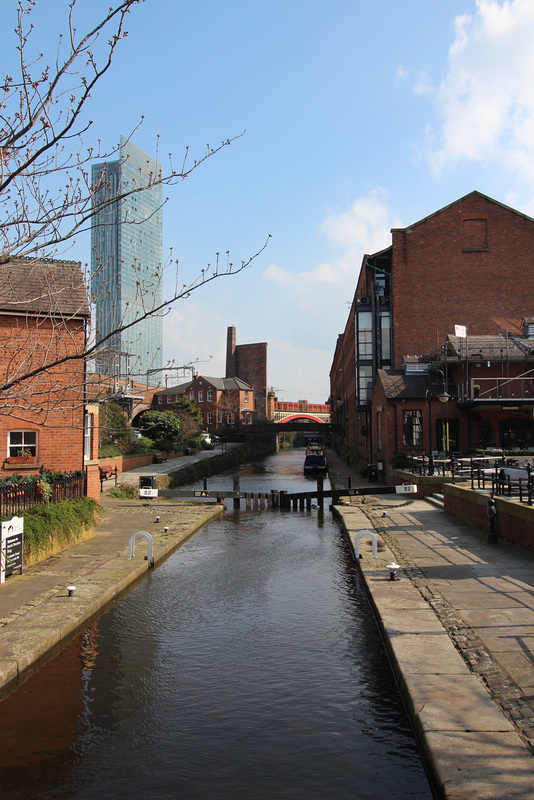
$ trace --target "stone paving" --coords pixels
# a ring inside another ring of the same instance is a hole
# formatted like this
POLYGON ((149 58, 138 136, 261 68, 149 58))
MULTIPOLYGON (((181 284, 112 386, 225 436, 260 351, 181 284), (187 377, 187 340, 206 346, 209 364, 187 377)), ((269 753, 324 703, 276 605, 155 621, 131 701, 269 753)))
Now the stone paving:
MULTIPOLYGON (((378 539, 378 558, 374 560, 370 535, 360 539, 360 569, 418 737, 440 797, 480 800, 534 799, 534 556, 506 543, 487 545, 487 534, 456 519, 422 500, 407 500, 391 495, 346 498, 346 505, 337 507, 352 543, 361 529, 373 532, 378 539), (400 567, 397 581, 390 581, 387 566, 393 559, 400 567)), ((330 453, 338 475, 346 477, 350 471, 330 453)))

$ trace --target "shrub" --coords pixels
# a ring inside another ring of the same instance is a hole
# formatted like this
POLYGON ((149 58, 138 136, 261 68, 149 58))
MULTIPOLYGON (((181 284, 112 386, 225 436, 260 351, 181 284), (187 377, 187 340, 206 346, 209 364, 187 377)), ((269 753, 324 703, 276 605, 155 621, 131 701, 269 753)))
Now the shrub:
POLYGON ((78 538, 81 529, 93 527, 95 523, 95 516, 99 508, 98 504, 94 499, 84 497, 71 500, 65 500, 55 504, 38 505, 29 510, 24 512, 24 555, 26 559, 46 553, 54 542, 58 542, 59 548, 66 547, 78 538))
POLYGON ((138 498, 138 489, 134 486, 130 484, 120 484, 109 492, 109 496, 114 498, 125 499, 134 499, 138 498))
POLYGON ((149 452, 153 452, 155 447, 154 442, 147 437, 142 436, 136 440, 133 445, 130 449, 128 454, 141 454, 149 452))

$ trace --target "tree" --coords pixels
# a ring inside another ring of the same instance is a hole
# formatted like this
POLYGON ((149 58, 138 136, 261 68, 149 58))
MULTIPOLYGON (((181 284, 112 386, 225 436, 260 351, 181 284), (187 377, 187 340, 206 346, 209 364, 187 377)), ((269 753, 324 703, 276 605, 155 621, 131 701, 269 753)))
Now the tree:
POLYGON ((185 396, 182 396, 171 405, 172 413, 176 415, 180 423, 180 440, 185 441, 197 435, 201 429, 203 420, 201 411, 192 400, 185 396))
MULTIPOLYGON (((0 304, 16 302, 11 287, 11 266, 23 259, 57 258, 75 235, 90 228, 92 217, 106 207, 120 203, 133 194, 143 192, 152 187, 177 185, 188 177, 203 163, 239 137, 224 140, 216 147, 208 146, 198 159, 191 161, 187 148, 179 166, 175 167, 171 154, 165 170, 147 171, 138 183, 132 183, 119 194, 99 191, 106 182, 105 170, 96 184, 91 184, 89 165, 96 160, 105 161, 114 157, 116 151, 105 152, 84 142, 95 124, 84 119, 92 90, 110 69, 116 49, 127 34, 125 27, 127 16, 142 0, 124 0, 117 2, 91 30, 80 34, 76 27, 77 0, 71 0, 65 36, 60 38, 55 60, 47 64, 42 55, 33 61, 28 49, 32 34, 31 12, 37 0, 19 0, 16 31, 19 67, 17 75, 7 75, 0 87, 0 210, 2 217, 0 232, 0 304)), ((191 281, 183 284, 176 259, 169 258, 160 273, 139 281, 135 300, 136 311, 115 320, 113 330, 103 337, 88 329, 84 346, 67 349, 49 346, 40 361, 26 359, 33 321, 9 341, 11 350, 16 352, 16 369, 0 375, 0 410, 4 398, 10 398, 10 406, 21 399, 30 404, 35 394, 33 381, 46 371, 57 369, 73 361, 84 361, 105 351, 108 343, 114 336, 153 316, 162 314, 174 303, 216 279, 235 275, 250 266, 265 247, 267 242, 255 254, 237 264, 217 253, 213 264, 209 264, 191 281), (173 290, 157 304, 153 302, 153 285, 162 281, 162 270, 174 270, 173 290)), ((61 313, 47 316, 51 327, 50 341, 71 337, 61 313)), ((59 298, 52 282, 45 282, 40 291, 51 308, 59 298)), ((81 273, 73 278, 73 291, 83 291, 91 300, 87 277, 81 273)))
POLYGON ((180 422, 177 416, 170 411, 161 412, 148 410, 139 415, 137 424, 139 428, 146 437, 155 441, 160 440, 179 441, 181 433, 180 422))
POLYGON ((135 435, 131 427, 127 421, 119 405, 109 402, 103 405, 104 413, 104 418, 101 422, 100 431, 100 438, 101 444, 115 444, 123 452, 130 452, 135 440, 135 435))

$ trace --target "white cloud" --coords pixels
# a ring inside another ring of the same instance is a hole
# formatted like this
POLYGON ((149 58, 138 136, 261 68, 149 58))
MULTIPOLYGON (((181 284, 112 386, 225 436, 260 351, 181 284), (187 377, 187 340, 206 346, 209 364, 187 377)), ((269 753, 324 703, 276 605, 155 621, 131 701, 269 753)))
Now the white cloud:
POLYGON ((427 159, 437 174, 445 167, 463 160, 488 161, 510 170, 517 181, 534 182, 534 52, 532 46, 534 39, 534 3, 530 0, 477 0, 475 14, 458 16, 455 21, 455 38, 449 50, 447 75, 433 91, 426 76, 421 78, 416 91, 432 95, 440 122, 438 128, 427 129, 427 159))

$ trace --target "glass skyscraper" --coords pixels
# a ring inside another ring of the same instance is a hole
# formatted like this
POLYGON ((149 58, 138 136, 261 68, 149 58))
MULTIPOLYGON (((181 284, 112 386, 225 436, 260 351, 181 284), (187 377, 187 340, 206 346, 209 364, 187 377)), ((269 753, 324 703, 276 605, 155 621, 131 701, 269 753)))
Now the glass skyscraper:
POLYGON ((95 334, 97 342, 109 336, 103 344, 95 363, 96 371, 142 382, 149 381, 153 386, 161 383, 162 353, 162 318, 159 313, 145 315, 162 303, 162 187, 151 185, 161 169, 157 162, 121 135, 119 160, 92 165, 92 183, 97 189, 94 196, 95 212, 91 228, 91 291, 95 308, 95 334), (111 198, 112 202, 98 211, 98 206, 111 198), (141 320, 130 327, 125 327, 137 319, 141 320))

